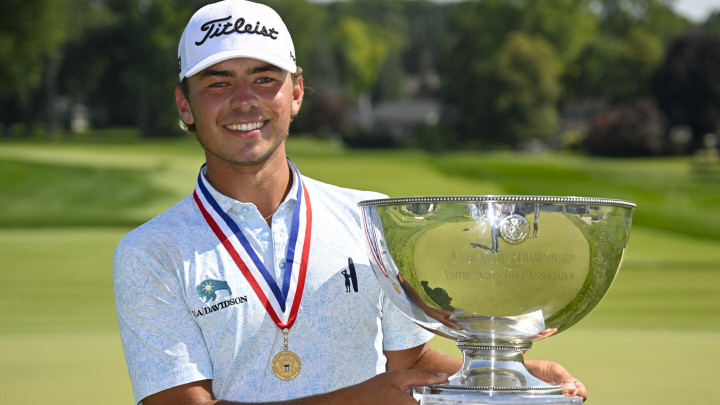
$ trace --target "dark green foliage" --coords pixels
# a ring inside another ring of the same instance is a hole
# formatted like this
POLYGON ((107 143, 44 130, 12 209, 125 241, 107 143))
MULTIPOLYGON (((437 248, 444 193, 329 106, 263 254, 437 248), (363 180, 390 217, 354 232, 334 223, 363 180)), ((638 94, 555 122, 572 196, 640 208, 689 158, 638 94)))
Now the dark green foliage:
POLYGON ((662 116, 657 108, 651 100, 643 99, 617 107, 605 113, 598 115, 592 122, 586 138, 584 142, 587 149, 592 155, 609 156, 643 156, 659 154, 663 149, 662 116))
POLYGON ((692 138, 689 149, 693 151, 703 147, 703 139, 706 133, 716 133, 720 128, 720 67, 720 33, 695 32, 680 36, 671 43, 665 59, 655 72, 652 78, 654 93, 660 107, 667 116, 671 126, 686 125, 692 127, 692 138))
MULTIPOLYGON (((670 0, 491 0, 458 2, 362 0, 319 2, 307 0, 264 0, 281 14, 293 34, 298 62, 305 69, 306 99, 292 130, 326 136, 341 134, 351 138, 357 130, 352 119, 361 98, 364 106, 397 99, 434 99, 442 102, 443 116, 436 128, 406 128, 418 134, 401 140, 400 144, 420 144, 431 151, 459 148, 517 147, 540 140, 547 145, 558 145, 563 126, 560 112, 565 104, 591 99, 621 102, 653 93, 648 79, 672 38, 690 28, 719 32, 718 13, 697 25, 675 13, 670 0), (442 133, 442 137, 427 137, 430 132, 442 133)), ((69 126, 72 106, 81 104, 90 110, 92 127, 133 126, 144 137, 181 135, 174 99, 177 42, 190 14, 209 1, 201 0, 10 0, 0 20, 0 109, 1 136, 42 130, 55 136, 69 126)), ((672 98, 680 106, 662 110, 672 116, 671 124, 688 119, 675 119, 680 107, 698 112, 692 89, 672 98)), ((692 124, 696 133, 707 131, 719 114, 710 105, 703 124, 692 124)), ((389 130, 361 119, 361 130, 378 138, 389 130)), ((696 78, 708 89, 714 85, 699 74, 696 78)))

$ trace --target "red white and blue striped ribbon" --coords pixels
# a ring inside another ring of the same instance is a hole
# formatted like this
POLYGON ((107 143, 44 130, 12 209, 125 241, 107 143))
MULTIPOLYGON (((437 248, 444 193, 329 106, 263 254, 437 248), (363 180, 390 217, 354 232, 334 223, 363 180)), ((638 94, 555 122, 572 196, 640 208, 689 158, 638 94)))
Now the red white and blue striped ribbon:
POLYGON ((309 257, 312 221, 312 210, 307 190, 295 165, 287 159, 299 182, 297 189, 297 202, 290 231, 282 283, 282 287, 278 285, 236 222, 223 211, 208 190, 209 185, 201 168, 193 195, 195 202, 208 224, 232 258, 245 278, 251 286, 272 319, 280 329, 291 328, 296 319, 303 293, 309 257))
POLYGON ((386 277, 390 277, 389 276, 382 258, 381 248, 380 248, 376 233, 376 229, 374 225, 374 221, 369 220, 366 216, 371 214, 365 212, 370 209, 362 208, 362 216, 363 226, 368 243, 368 245, 370 248, 372 256, 380 269, 386 277))

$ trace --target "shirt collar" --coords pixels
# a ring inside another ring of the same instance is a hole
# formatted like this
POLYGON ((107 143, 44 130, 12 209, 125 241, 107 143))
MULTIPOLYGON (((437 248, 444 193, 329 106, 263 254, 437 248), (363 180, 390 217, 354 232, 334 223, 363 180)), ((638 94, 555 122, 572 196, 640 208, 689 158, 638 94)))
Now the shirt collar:
MULTIPOLYGON (((207 181, 206 177, 207 166, 203 166, 200 173, 206 181, 207 189, 222 210, 226 213, 236 205, 245 206, 251 206, 257 208, 251 203, 242 202, 226 196, 218 191, 207 181)), ((292 186, 281 205, 290 202, 297 202, 298 183, 299 185, 298 173, 293 163, 288 160, 290 166, 292 177, 292 186)))

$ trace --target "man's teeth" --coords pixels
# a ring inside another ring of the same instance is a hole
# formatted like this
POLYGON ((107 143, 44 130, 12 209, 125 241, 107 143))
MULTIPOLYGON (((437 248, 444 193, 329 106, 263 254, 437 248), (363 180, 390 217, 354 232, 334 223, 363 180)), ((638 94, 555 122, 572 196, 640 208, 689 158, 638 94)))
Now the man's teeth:
POLYGON ((226 128, 237 131, 249 131, 261 128, 264 124, 263 122, 257 122, 253 123, 249 123, 235 124, 227 125, 226 128))

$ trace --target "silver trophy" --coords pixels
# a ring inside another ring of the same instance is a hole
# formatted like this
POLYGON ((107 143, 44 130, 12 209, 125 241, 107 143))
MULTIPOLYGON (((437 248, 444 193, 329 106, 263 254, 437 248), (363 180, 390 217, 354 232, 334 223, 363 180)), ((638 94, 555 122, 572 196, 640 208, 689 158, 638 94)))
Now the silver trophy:
POLYGON ((439 404, 580 404, 583 399, 563 397, 561 386, 549 384, 532 376, 524 366, 523 355, 535 341, 565 330, 586 316, 606 294, 620 267, 628 241, 635 203, 599 198, 522 196, 463 196, 459 197, 420 197, 360 201, 371 265, 385 293, 402 312, 421 326, 445 337, 455 339, 464 359, 461 370, 449 378, 449 384, 423 387, 420 397, 422 405, 439 404))

